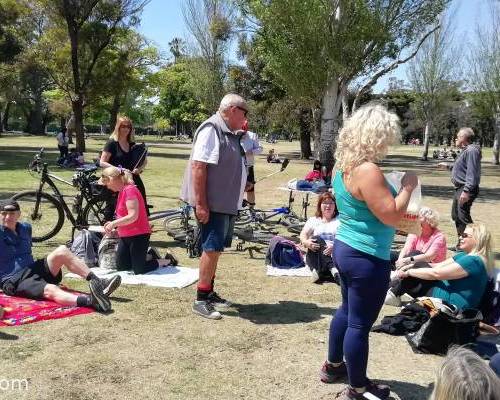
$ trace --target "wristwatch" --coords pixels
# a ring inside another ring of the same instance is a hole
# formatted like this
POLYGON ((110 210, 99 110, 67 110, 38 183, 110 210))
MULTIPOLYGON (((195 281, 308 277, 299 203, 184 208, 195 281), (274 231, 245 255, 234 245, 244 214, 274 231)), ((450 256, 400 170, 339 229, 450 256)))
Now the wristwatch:
POLYGON ((414 262, 415 261, 413 256, 411 256, 410 259, 411 262, 414 262))

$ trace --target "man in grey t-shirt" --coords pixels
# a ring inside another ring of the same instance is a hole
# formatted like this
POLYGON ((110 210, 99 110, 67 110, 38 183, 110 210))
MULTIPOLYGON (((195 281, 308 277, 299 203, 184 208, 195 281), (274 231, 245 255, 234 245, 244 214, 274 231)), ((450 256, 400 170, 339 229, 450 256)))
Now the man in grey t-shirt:
POLYGON ((481 171, 481 151, 478 145, 472 144, 474 133, 471 128, 464 127, 458 131, 455 143, 462 150, 460 154, 452 165, 445 163, 439 163, 438 166, 451 169, 452 173, 451 179, 455 188, 455 192, 452 205, 452 218, 455 222, 457 232, 458 236, 462 235, 465 229, 466 225, 473 222, 470 213, 472 204, 478 195, 481 171))

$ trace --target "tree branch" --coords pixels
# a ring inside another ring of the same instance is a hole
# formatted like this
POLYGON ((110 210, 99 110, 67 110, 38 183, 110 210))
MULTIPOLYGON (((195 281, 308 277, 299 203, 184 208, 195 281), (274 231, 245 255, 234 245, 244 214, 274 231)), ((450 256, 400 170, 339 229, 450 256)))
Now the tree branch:
POLYGON ((398 59, 384 68, 375 73, 371 79, 357 91, 354 101, 352 109, 353 113, 357 109, 360 97, 376 84, 379 78, 391 71, 395 69, 400 65, 405 63, 414 57, 415 57, 419 50, 422 45, 429 36, 442 26, 439 24, 425 34, 420 41, 413 52, 407 57, 402 59, 398 59))

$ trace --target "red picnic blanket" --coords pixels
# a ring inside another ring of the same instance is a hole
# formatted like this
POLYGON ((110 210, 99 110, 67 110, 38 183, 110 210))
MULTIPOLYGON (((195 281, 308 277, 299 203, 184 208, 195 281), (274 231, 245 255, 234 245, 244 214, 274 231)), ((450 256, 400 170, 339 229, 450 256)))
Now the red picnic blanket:
POLYGON ((85 314, 94 312, 93 308, 72 306, 63 306, 52 301, 44 300, 33 300, 24 298, 8 296, 0 292, 0 307, 4 309, 4 315, 0 319, 0 327, 5 326, 16 326, 45 320, 56 319, 85 314))

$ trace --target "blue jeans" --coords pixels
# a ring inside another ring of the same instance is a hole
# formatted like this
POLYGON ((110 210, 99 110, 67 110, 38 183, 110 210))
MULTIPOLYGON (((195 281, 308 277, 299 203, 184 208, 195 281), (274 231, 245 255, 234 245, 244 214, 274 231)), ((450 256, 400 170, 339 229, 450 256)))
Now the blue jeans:
POLYGON ((342 299, 342 304, 334 316, 330 324, 328 359, 330 362, 339 363, 345 358, 350 386, 359 388, 364 387, 367 383, 366 373, 369 348, 368 338, 371 327, 377 318, 384 301, 388 288, 390 277, 390 261, 381 259, 356 250, 341 241, 335 240, 334 245, 334 256, 340 276, 342 299))

